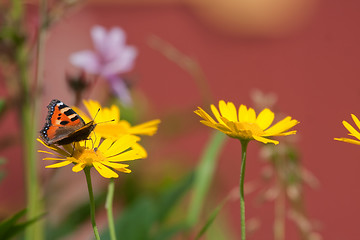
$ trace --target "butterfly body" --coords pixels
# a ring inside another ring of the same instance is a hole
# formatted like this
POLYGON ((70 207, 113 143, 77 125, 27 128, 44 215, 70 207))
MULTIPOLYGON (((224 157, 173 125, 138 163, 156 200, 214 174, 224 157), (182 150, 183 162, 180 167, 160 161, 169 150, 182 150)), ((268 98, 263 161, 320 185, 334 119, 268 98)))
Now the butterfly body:
POLYGON ((85 124, 84 120, 72 109, 61 101, 54 99, 50 103, 47 107, 48 108, 48 112, 45 124, 43 128, 40 132, 40 136, 46 145, 50 145, 55 144, 59 145, 63 145, 87 139, 90 134, 94 129, 96 125, 93 121, 88 122, 90 123, 85 124))

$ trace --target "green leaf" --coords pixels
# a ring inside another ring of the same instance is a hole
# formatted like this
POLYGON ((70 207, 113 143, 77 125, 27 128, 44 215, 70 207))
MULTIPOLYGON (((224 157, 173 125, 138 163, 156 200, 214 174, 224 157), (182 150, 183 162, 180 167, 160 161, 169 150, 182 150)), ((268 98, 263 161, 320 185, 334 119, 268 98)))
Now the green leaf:
POLYGON ((38 220, 44 216, 44 214, 41 215, 32 219, 21 223, 17 223, 19 219, 23 217, 26 213, 26 209, 25 209, 18 212, 9 218, 1 222, 0 223, 0 239, 3 240, 9 239, 16 235, 25 230, 25 228, 38 220))
POLYGON ((218 205, 210 215, 205 224, 201 230, 198 234, 196 238, 196 239, 200 239, 209 228, 216 218, 218 214, 223 207, 227 202, 229 200, 229 196, 228 196, 218 205))
POLYGON ((157 202, 158 206, 158 212, 157 214, 159 222, 163 222, 166 218, 170 212, 179 200, 185 195, 192 185, 194 181, 194 174, 193 172, 188 175, 184 177, 181 181, 177 183, 172 185, 168 190, 163 192, 157 202))
POLYGON ((1 115, 5 108, 5 100, 1 99, 0 100, 0 115, 1 115))
POLYGON ((219 131, 215 131, 212 135, 204 150, 199 164, 196 171, 195 176, 194 188, 188 212, 187 221, 188 226, 191 227, 195 225, 198 222, 200 213, 204 204, 204 199, 208 191, 214 174, 214 170, 216 165, 219 154, 225 142, 226 135, 219 131))
MULTIPOLYGON (((4 171, 0 169, 0 182, 5 176, 6 175, 4 171)), ((2 157, 0 157, 0 166, 5 164, 6 163, 6 159, 2 157)))
POLYGON ((155 236, 150 239, 155 240, 164 240, 173 239, 174 236, 178 233, 186 230, 187 229, 187 225, 184 223, 180 223, 160 230, 160 231, 157 232, 155 236))
MULTIPOLYGON (((47 229, 46 234, 46 239, 56 240, 57 239, 62 239, 66 236, 71 234, 73 232, 78 229, 80 225, 87 221, 90 217, 90 215, 89 202, 87 201, 81 204, 76 208, 58 225, 54 226, 49 225, 45 228, 47 229)), ((96 208, 101 207, 105 199, 105 194, 101 194, 95 197, 95 204, 96 208)))
MULTIPOLYGON (((193 184, 194 174, 190 173, 179 181, 173 184, 165 190, 161 192, 158 196, 153 198, 146 196, 139 197, 128 207, 124 209, 120 217, 115 220, 115 227, 117 235, 121 239, 141 240, 156 239, 171 239, 172 236, 185 229, 185 224, 177 224, 171 227, 162 228, 160 224, 164 222, 171 211, 181 199, 186 194, 193 184)), ((101 234, 101 239, 110 239, 110 234, 108 229, 101 234)))
MULTIPOLYGON (((150 239, 150 231, 153 225, 156 220, 156 206, 150 198, 146 197, 143 197, 138 199, 129 207, 124 210, 119 218, 115 222, 115 228, 118 236, 120 236, 119 239, 144 240, 150 239)), ((101 239, 110 239, 109 231, 107 230, 101 234, 101 239)))

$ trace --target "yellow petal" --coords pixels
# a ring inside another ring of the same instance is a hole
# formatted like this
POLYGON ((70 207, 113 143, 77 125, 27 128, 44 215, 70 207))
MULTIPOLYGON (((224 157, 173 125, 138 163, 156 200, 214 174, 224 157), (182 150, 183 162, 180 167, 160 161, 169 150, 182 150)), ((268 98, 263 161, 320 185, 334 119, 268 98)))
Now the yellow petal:
POLYGON ((358 118, 353 114, 351 114, 353 120, 358 128, 359 130, 360 128, 360 122, 358 118))
POLYGON ((140 159, 145 158, 136 150, 133 149, 129 150, 120 154, 114 156, 108 157, 108 160, 111 162, 115 162, 128 161, 140 159))
POLYGON ((65 158, 44 158, 41 160, 59 160, 57 161, 62 160, 63 161, 67 159, 65 158))
POLYGON ((236 109, 233 103, 232 102, 224 103, 226 102, 222 100, 220 101, 219 102, 219 108, 221 115, 230 121, 236 122, 238 121, 236 109))
POLYGON ((66 166, 72 163, 71 161, 64 161, 50 165, 49 165, 44 168, 57 168, 61 167, 66 166))
POLYGON ((198 107, 198 110, 195 110, 194 112, 201 117, 206 121, 208 121, 214 124, 216 123, 213 118, 202 109, 203 108, 198 107))
POLYGON ((271 127, 269 129, 265 130, 263 136, 275 136, 279 135, 283 132, 286 131, 294 126, 299 123, 298 121, 293 119, 293 120, 288 116, 271 127))
POLYGON ((225 124, 219 124, 219 123, 215 125, 216 129, 217 129, 223 132, 228 132, 232 130, 224 123, 225 124))
POLYGON ((212 128, 216 128, 216 124, 212 123, 208 121, 202 120, 200 120, 200 124, 201 123, 207 126, 212 128))
POLYGON ((230 121, 227 119, 223 117, 221 117, 221 118, 226 125, 230 130, 231 131, 235 133, 237 133, 239 130, 237 127, 235 122, 231 121, 230 121))
POLYGON ((352 139, 346 138, 334 138, 334 140, 345 142, 353 144, 360 145, 360 141, 352 139))
POLYGON ((225 124, 221 119, 221 117, 219 112, 216 107, 212 104, 211 107, 211 109, 214 115, 218 122, 225 125, 225 124))
POLYGON ((352 135, 353 136, 360 140, 360 133, 353 128, 350 124, 345 121, 342 122, 345 127, 352 135))
POLYGON ((60 158, 64 156, 55 153, 41 150, 38 150, 39 153, 44 153, 56 156, 60 157, 60 158))
POLYGON ((143 135, 147 135, 151 136, 155 134, 158 128, 158 125, 161 121, 159 119, 155 119, 155 120, 150 121, 137 125, 134 126, 129 129, 131 134, 137 135, 138 134, 143 135))
POLYGON ((276 145, 279 143, 279 142, 275 140, 269 139, 263 137, 257 136, 253 136, 254 139, 258 141, 266 144, 268 143, 272 143, 276 145))
POLYGON ((113 141, 108 139, 105 139, 105 141, 104 139, 98 147, 98 150, 104 153, 110 148, 113 143, 113 141))
POLYGON ((248 111, 248 122, 250 123, 254 123, 256 120, 256 114, 254 109, 253 108, 249 108, 248 111))
POLYGON ((133 135, 127 135, 123 136, 113 143, 113 144, 108 150, 103 152, 106 157, 116 155, 132 147, 139 139, 139 138, 133 135))
POLYGON ((110 139, 114 141, 116 140, 123 135, 130 134, 130 128, 126 128, 123 124, 118 124, 104 123, 106 124, 101 124, 97 125, 94 131, 97 136, 104 138, 110 139))
POLYGON ((120 108, 115 105, 113 105, 109 108, 103 108, 102 111, 102 119, 106 121, 108 121, 114 119, 114 123, 118 123, 118 122, 120 119, 120 108))
POLYGON ((292 131, 284 132, 274 135, 271 136, 286 136, 295 134, 298 132, 295 130, 292 131))
POLYGON ((75 165, 72 169, 73 172, 79 172, 83 170, 86 166, 86 164, 84 163, 79 163, 75 165))
MULTIPOLYGON (((101 104, 100 106, 99 102, 92 100, 87 100, 89 101, 84 100, 83 103, 90 114, 91 120, 94 120, 94 118, 98 112, 100 108, 100 112, 101 111, 101 104)), ((100 113, 98 114, 102 115, 100 113)), ((98 118, 97 120, 99 120, 98 118)))
POLYGON ((144 147, 143 148, 140 144, 136 143, 132 146, 132 149, 136 151, 142 158, 146 158, 147 156, 147 152, 144 147))
POLYGON ((46 147, 58 153, 63 156, 68 157, 66 156, 70 156, 70 153, 69 153, 62 149, 57 146, 53 145, 49 146, 44 143, 41 139, 37 138, 37 141, 44 145, 46 147))
POLYGON ((126 168, 118 168, 115 170, 126 173, 131 173, 131 170, 126 168))
POLYGON ((117 170, 118 169, 125 168, 129 166, 128 164, 115 163, 103 161, 102 163, 101 161, 102 164, 110 167, 117 170))
POLYGON ((245 105, 241 105, 239 108, 238 115, 239 122, 248 122, 248 114, 247 107, 245 105))
POLYGON ((269 127, 272 123, 274 119, 274 113, 270 110, 267 108, 266 108, 260 112, 256 120, 256 122, 261 129, 264 130, 269 127))
POLYGON ((119 175, 115 172, 102 164, 98 162, 93 162, 93 165, 95 168, 100 174, 102 176, 106 178, 117 178, 119 175))

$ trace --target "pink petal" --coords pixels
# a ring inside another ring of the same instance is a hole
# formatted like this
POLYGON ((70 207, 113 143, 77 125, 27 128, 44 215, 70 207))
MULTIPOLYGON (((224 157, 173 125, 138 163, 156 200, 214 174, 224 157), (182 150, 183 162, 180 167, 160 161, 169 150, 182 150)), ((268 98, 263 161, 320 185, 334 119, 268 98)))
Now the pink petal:
POLYGON ((98 74, 100 71, 101 66, 100 65, 99 60, 96 54, 93 52, 89 50, 84 50, 86 51, 81 51, 70 55, 70 62, 75 66, 81 68, 88 73, 94 74, 98 74))
POLYGON ((104 27, 96 25, 91 30, 91 35, 93 42, 95 50, 100 54, 103 55, 107 44, 107 35, 106 30, 104 27))
POLYGON ((116 95, 125 106, 131 106, 132 104, 132 99, 129 91, 124 81, 120 78, 116 76, 113 76, 108 79, 112 89, 116 95))
POLYGON ((104 59, 109 60, 109 61, 115 59, 120 53, 121 55, 125 46, 126 37, 125 33, 122 29, 118 27, 113 27, 108 33, 106 37, 106 44, 103 49, 104 59))
POLYGON ((125 45, 126 36, 124 31, 120 28, 116 27, 112 28, 111 30, 107 32, 105 28, 101 26, 94 26, 91 31, 91 35, 93 40, 94 46, 96 50, 100 56, 103 60, 104 61, 111 61, 122 52, 123 48, 125 45))
POLYGON ((109 62, 103 66, 101 75, 106 76, 110 76, 112 75, 124 73, 129 71, 133 68, 135 59, 137 55, 137 51, 136 47, 128 46, 123 49, 123 51, 117 57, 117 58, 112 61, 109 62))

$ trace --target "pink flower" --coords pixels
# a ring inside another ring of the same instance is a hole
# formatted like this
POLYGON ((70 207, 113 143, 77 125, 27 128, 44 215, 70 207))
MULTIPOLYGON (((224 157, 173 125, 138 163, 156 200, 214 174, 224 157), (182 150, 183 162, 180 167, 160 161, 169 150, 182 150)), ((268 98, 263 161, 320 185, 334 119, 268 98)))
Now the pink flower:
POLYGON ((131 103, 131 98, 126 85, 120 75, 133 69, 135 59, 137 55, 137 48, 125 44, 126 36, 124 31, 118 27, 111 28, 108 32, 103 26, 94 26, 91 30, 91 34, 95 50, 85 50, 74 53, 70 56, 70 62, 88 73, 99 75, 108 80, 113 90, 124 103, 127 104, 131 103))

